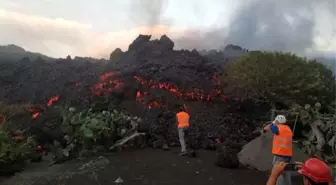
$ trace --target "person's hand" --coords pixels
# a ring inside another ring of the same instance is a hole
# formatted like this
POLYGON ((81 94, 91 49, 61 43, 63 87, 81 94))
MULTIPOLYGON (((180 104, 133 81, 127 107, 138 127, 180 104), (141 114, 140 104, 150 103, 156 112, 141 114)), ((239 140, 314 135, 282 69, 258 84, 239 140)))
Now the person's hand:
POLYGON ((263 127, 262 132, 263 133, 264 133, 270 130, 271 123, 269 124, 267 124, 267 125, 263 127))
POLYGON ((296 166, 296 170, 299 170, 303 167, 304 163, 295 161, 296 166))
POLYGON ((272 169, 271 176, 275 177, 279 177, 281 175, 285 168, 287 164, 287 163, 280 161, 279 161, 275 163, 272 169))

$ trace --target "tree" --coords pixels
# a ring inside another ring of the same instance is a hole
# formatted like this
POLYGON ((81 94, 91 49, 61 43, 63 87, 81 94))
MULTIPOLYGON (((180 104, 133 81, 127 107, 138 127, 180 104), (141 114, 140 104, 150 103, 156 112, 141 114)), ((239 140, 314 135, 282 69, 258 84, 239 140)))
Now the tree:
POLYGON ((269 103, 274 110, 277 104, 279 103, 286 106, 290 106, 295 103, 299 104, 314 103, 318 101, 322 103, 328 104, 334 99, 335 89, 335 77, 332 72, 323 65, 315 61, 309 61, 304 58, 294 55, 296 54, 276 52, 278 53, 256 51, 240 58, 235 62, 228 65, 225 77, 226 85, 227 85, 225 89, 231 95, 241 98, 251 99, 269 103))

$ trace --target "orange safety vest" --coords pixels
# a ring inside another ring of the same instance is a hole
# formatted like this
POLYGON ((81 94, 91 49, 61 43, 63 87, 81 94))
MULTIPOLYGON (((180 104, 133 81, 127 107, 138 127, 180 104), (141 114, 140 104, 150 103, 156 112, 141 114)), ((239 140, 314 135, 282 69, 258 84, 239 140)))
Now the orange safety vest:
POLYGON ((182 111, 182 112, 177 113, 176 115, 178 124, 178 128, 189 126, 189 119, 190 117, 188 113, 182 111))
POLYGON ((275 155, 288 156, 292 156, 292 140, 293 134, 289 126, 281 124, 278 124, 279 134, 279 135, 274 134, 273 139, 272 153, 275 155))

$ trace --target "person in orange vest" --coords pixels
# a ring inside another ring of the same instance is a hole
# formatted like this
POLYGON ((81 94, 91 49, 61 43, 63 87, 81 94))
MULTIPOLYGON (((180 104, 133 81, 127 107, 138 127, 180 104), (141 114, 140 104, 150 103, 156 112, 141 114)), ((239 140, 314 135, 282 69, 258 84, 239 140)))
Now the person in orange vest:
MULTIPOLYGON (((333 185, 333 181, 331 171, 332 170, 328 167, 329 166, 319 159, 315 158, 311 158, 304 162, 305 163, 296 162, 298 171, 297 172, 303 176, 303 184, 306 185, 333 185)), ((278 162, 273 166, 271 174, 268 180, 266 185, 276 185, 278 179, 281 174, 284 173, 285 168, 287 165, 287 163, 281 161, 279 162, 278 162)))
POLYGON ((181 110, 176 114, 177 123, 177 127, 179 139, 181 147, 181 151, 180 155, 186 155, 187 153, 187 148, 185 140, 185 134, 187 130, 188 130, 190 125, 189 122, 190 117, 188 113, 186 111, 184 107, 183 106, 179 109, 181 110))
MULTIPOLYGON (((291 129, 286 123, 287 122, 286 117, 282 115, 278 115, 272 123, 264 127, 264 132, 269 132, 270 130, 273 134, 272 154, 274 155, 273 160, 273 166, 276 162, 280 161, 288 163, 291 162, 292 158, 292 143, 293 133, 291 129)), ((277 185, 291 185, 291 177, 290 173, 286 172, 282 173, 277 180, 277 185)))

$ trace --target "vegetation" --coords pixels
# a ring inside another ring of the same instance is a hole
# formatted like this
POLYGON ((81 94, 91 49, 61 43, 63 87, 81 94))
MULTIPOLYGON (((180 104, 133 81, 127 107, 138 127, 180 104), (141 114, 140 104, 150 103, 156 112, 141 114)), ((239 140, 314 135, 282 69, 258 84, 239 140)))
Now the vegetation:
POLYGON ((28 160, 29 160, 33 153, 36 153, 36 142, 33 136, 29 136, 25 138, 24 137, 16 138, 18 137, 13 137, 11 133, 9 131, 8 126, 5 122, 0 125, 0 173, 10 173, 21 170, 24 166, 27 161, 28 160))
MULTIPOLYGON (((335 77, 330 69, 322 64, 315 61, 310 61, 290 53, 252 52, 248 55, 242 57, 235 62, 228 65, 226 76, 225 78, 227 83, 226 89, 231 93, 243 99, 252 99, 256 101, 267 102, 275 111, 278 105, 289 110, 285 112, 288 116, 293 115, 298 115, 298 124, 302 124, 303 130, 303 137, 301 141, 302 146, 308 154, 318 156, 330 162, 334 162, 336 154, 336 122, 335 105, 329 106, 330 102, 335 102, 335 77)), ((272 114, 276 113, 272 111, 272 114)))
POLYGON ((63 121, 61 127, 64 132, 67 143, 67 147, 64 151, 64 156, 69 156, 72 151, 74 155, 83 150, 108 150, 110 146, 120 139, 135 131, 136 131, 137 125, 141 120, 140 118, 134 117, 129 116, 123 113, 116 110, 110 111, 105 111, 95 112, 91 109, 79 111, 72 107, 65 109, 62 112, 63 121))
MULTIPOLYGON (((33 107, 29 104, 8 104, 4 102, 0 102, 0 118, 1 116, 4 119, 10 119, 12 116, 22 114, 26 114, 29 109, 29 108, 33 107)), ((0 119, 1 121, 1 118, 0 119)))
POLYGON ((225 78, 227 82, 227 89, 232 93, 242 98, 246 98, 269 103, 275 109, 277 104, 281 104, 286 106, 290 106, 295 103, 300 104, 321 102, 326 104, 330 102, 334 99, 335 89, 335 78, 332 72, 323 65, 315 61, 308 61, 304 58, 299 57, 293 54, 287 53, 255 52, 252 52, 248 55, 242 57, 235 62, 230 64, 227 69, 227 73, 225 78))
POLYGON ((328 109, 324 111, 321 109, 322 107, 320 103, 317 103, 313 106, 307 104, 303 107, 298 105, 295 106, 289 110, 289 114, 298 114, 300 119, 301 124, 304 126, 304 130, 302 130, 302 134, 304 137, 301 144, 305 150, 309 155, 316 156, 322 158, 326 161, 331 162, 336 162, 336 112, 335 105, 328 106, 328 109))

